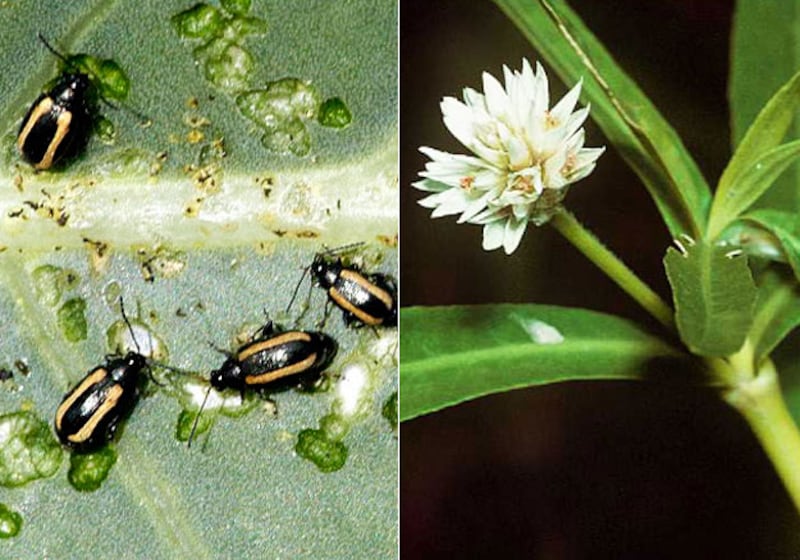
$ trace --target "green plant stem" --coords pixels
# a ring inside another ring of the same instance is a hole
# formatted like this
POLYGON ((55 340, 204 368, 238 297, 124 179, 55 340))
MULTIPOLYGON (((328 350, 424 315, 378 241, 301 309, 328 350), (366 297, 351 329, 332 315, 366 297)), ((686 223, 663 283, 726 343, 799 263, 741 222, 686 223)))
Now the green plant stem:
POLYGON ((766 360, 757 375, 727 391, 724 396, 727 402, 742 414, 766 453, 784 484, 797 509, 800 513, 800 433, 786 405, 781 393, 777 373, 771 361, 766 360))
POLYGON ((550 222, 560 233, 655 318, 668 329, 674 330, 674 315, 672 309, 648 286, 615 255, 607 248, 570 213, 565 209, 555 215, 550 222))

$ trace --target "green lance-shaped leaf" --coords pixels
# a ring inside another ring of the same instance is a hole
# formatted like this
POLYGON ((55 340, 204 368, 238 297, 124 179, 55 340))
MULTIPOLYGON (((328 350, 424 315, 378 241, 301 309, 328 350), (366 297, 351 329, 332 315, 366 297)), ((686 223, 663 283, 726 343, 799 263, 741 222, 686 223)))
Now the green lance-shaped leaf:
MULTIPOLYGON (((763 114, 771 122, 757 130, 759 134, 773 139, 752 137, 754 147, 763 144, 767 149, 780 143, 786 134, 784 119, 790 119, 788 138, 797 138, 800 134, 800 122, 796 106, 800 98, 796 91, 782 99, 780 104, 766 104, 781 87, 789 81, 793 88, 797 87, 795 74, 800 66, 800 49, 795 48, 800 42, 800 0, 786 0, 782 2, 765 2, 761 0, 737 0, 734 15, 731 45, 729 92, 732 136, 731 143, 733 148, 740 144, 759 114, 768 109, 776 115, 763 114)), ((800 168, 794 167, 792 172, 782 175, 770 189, 757 204, 770 207, 799 209, 800 195, 797 186, 800 181, 800 168)), ((752 150, 737 151, 737 157, 752 150)))
MULTIPOLYGON (((728 224, 746 210, 769 190, 778 177, 800 156, 800 139, 764 151, 757 147, 753 147, 759 154, 756 159, 749 161, 746 167, 730 172, 736 176, 729 181, 724 174, 713 203, 709 227, 708 238, 714 240, 728 224)), ((737 153, 745 149, 746 137, 737 153)), ((733 159, 728 168, 734 165, 733 159)))
POLYGON ((528 304, 500 304, 496 305, 405 308, 401 310, 401 365, 400 420, 406 420, 488 394, 524 387, 571 380, 610 379, 639 379, 657 367, 672 364, 683 355, 663 341, 648 334, 633 324, 623 319, 587 310, 528 304))
POLYGON ((754 224, 771 234, 772 241, 778 245, 781 251, 781 257, 790 264, 798 281, 800 281, 800 221, 796 214, 770 209, 759 209, 742 216, 743 220, 754 224))
POLYGON ((756 304, 754 321, 749 334, 755 348, 755 361, 758 362, 770 354, 776 346, 788 336, 800 323, 800 289, 794 276, 784 267, 773 266, 764 272, 759 279, 758 296, 756 304))
POLYGON ((674 130, 635 83, 617 64, 602 44, 563 0, 494 0, 498 5, 516 24, 539 52, 566 83, 571 84, 584 77, 583 98, 592 104, 591 116, 645 184, 673 236, 681 234, 698 235, 704 228, 711 197, 709 187, 691 156, 674 130))
POLYGON ((672 288, 676 312, 676 322, 682 340, 693 353, 704 356, 724 356, 734 353, 742 346, 753 319, 753 308, 756 296, 756 289, 745 256, 733 256, 727 249, 697 243, 682 247, 680 251, 670 247, 664 259, 668 278, 672 288))

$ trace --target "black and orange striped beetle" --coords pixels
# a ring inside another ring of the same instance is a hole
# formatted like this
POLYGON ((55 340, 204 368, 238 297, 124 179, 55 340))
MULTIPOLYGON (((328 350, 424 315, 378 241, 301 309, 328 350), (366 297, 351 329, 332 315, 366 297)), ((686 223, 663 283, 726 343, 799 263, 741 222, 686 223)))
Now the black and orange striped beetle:
POLYGON ((355 266, 345 266, 340 258, 332 256, 333 252, 317 253, 310 268, 311 274, 319 286, 325 289, 330 300, 343 310, 345 324, 350 327, 373 326, 397 326, 397 303, 396 299, 397 289, 394 279, 390 276, 378 273, 365 273, 355 266))
POLYGON ((201 414, 212 388, 239 390, 243 397, 246 391, 253 390, 265 394, 272 394, 296 387, 309 387, 319 380, 322 373, 331 363, 337 352, 338 346, 335 340, 323 332, 295 330, 284 330, 270 321, 256 333, 252 340, 227 357, 221 366, 210 373, 210 385, 194 423, 188 442, 190 446, 201 414))
POLYGON ((137 348, 137 352, 129 351, 123 356, 108 356, 104 364, 90 370, 78 384, 66 394, 58 408, 55 417, 55 429, 61 443, 79 452, 91 451, 101 447, 113 438, 119 425, 133 410, 137 402, 146 378, 142 373, 146 370, 155 383, 160 384, 153 378, 148 358, 141 354, 130 323, 124 311, 124 307, 120 299, 122 314, 137 348))
POLYGON ((307 385, 316 381, 335 356, 337 349, 337 344, 331 337, 322 332, 293 330, 284 331, 269 321, 257 334, 252 341, 242 346, 222 364, 220 368, 211 372, 210 384, 217 389, 235 389, 243 392, 249 389, 277 392, 299 385, 307 385))
POLYGON ((143 370, 148 369, 147 358, 136 352, 128 352, 125 356, 107 360, 106 363, 93 369, 65 396, 57 410, 55 418, 55 429, 61 443, 80 452, 90 451, 100 447, 112 439, 120 421, 127 417, 135 406, 139 396, 143 370))
MULTIPOLYGON (((79 154, 85 149, 94 126, 94 117, 96 110, 96 96, 92 82, 87 74, 78 72, 65 72, 52 89, 38 97, 31 106, 22 122, 17 139, 17 146, 23 158, 37 170, 45 170, 62 160, 71 158, 79 154)), ((39 38, 49 50, 65 62, 65 57, 54 49, 40 34, 39 38)))

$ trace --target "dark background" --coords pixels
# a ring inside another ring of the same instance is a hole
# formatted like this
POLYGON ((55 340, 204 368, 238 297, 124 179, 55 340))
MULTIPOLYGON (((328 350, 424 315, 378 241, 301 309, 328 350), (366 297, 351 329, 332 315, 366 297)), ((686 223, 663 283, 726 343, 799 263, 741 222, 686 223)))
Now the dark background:
MULTIPOLYGON (((401 425, 401 550, 403 558, 649 559, 654 558, 800 558, 800 520, 770 465, 744 423, 714 396, 695 389, 623 383, 575 383, 490 396, 401 425)), ((429 211, 415 204, 425 194, 410 187, 427 159, 416 150, 422 144, 461 154, 466 150, 448 133, 441 120, 439 102, 444 95, 460 97, 463 86, 479 88, 482 70, 502 77, 502 64, 519 70, 522 57, 540 58, 494 3, 457 0, 401 0, 401 300, 402 306, 513 301, 579 306, 621 315, 655 329, 654 321, 552 229, 530 227, 515 255, 481 251, 481 227, 455 224, 455 217, 430 220, 429 211)), ((713 185, 730 155, 726 89, 732 0, 676 0, 652 2, 637 0, 571 0, 571 4, 678 131, 713 185)), ((573 187, 566 200, 569 208, 669 302, 670 296, 661 261, 670 239, 645 189, 589 119, 586 146, 609 146, 593 175, 573 187)), ((549 72, 553 102, 567 89, 549 72)))

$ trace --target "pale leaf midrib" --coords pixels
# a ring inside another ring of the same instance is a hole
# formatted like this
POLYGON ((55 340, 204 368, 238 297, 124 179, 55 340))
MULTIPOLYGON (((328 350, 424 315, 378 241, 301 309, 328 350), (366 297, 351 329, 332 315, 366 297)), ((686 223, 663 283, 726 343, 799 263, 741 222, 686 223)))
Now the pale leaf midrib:
POLYGON ((564 355, 579 352, 589 355, 626 356, 632 358, 653 356, 680 356, 681 354, 667 345, 658 341, 596 340, 584 340, 570 342, 566 341, 558 344, 546 345, 530 343, 507 345, 485 349, 471 350, 410 360, 403 358, 401 371, 403 378, 429 371, 443 369, 451 369, 455 366, 494 362, 514 361, 525 358, 534 358, 538 355, 564 355))

